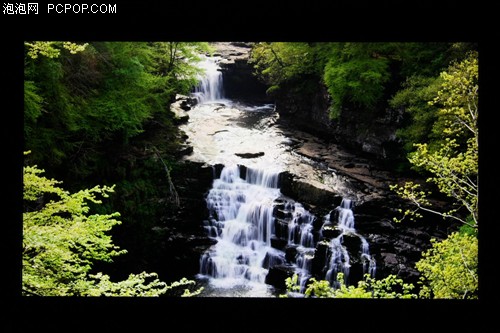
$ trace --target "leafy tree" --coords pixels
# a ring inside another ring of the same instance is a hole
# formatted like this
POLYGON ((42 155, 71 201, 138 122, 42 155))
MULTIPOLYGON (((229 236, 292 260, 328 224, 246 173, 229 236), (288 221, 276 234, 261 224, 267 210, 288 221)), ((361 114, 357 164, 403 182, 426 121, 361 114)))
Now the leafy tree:
POLYGON ((320 73, 322 63, 317 61, 316 48, 307 43, 295 42, 273 42, 275 43, 262 42, 253 46, 251 54, 251 61, 254 65, 255 70, 263 81, 270 86, 267 92, 270 94, 279 90, 282 84, 307 75, 316 74, 320 73))
POLYGON ((268 94, 280 89, 283 84, 293 82, 292 86, 296 86, 299 93, 303 90, 304 78, 313 78, 318 82, 324 82, 332 99, 331 118, 339 117, 341 108, 349 103, 371 108, 382 99, 386 84, 390 78, 389 64, 397 58, 393 55, 395 51, 394 43, 318 43, 280 42, 278 43, 258 43, 252 50, 252 61, 257 74, 269 85, 268 94))
POLYGON ((42 41, 37 41, 33 42, 25 42, 25 45, 28 49, 28 56, 33 59, 36 59, 40 55, 50 58, 57 58, 60 54, 60 49, 61 47, 67 50, 72 54, 84 51, 88 44, 88 43, 81 44, 77 44, 72 42, 42 41))
POLYGON ((442 82, 436 96, 428 104, 439 107, 433 127, 434 133, 440 133, 442 138, 438 149, 431 149, 427 143, 415 144, 416 151, 410 154, 409 160, 412 164, 431 175, 427 180, 436 185, 440 192, 452 199, 457 208, 444 212, 433 209, 428 198, 429 192, 421 191, 420 185, 408 182, 402 186, 392 185, 391 188, 413 204, 416 208, 405 210, 403 218, 394 220, 400 221, 406 217, 421 217, 420 210, 431 212, 463 223, 460 233, 454 232, 441 242, 432 239, 432 248, 427 251, 416 265, 422 275, 421 282, 423 286, 420 295, 424 297, 445 298, 477 298, 478 281, 477 276, 478 247, 477 242, 478 214, 478 65, 477 53, 472 52, 462 61, 453 63, 441 76, 442 82))
POLYGON ((331 48, 332 52, 324 69, 324 81, 332 98, 331 118, 337 118, 340 114, 342 106, 348 102, 357 104, 363 107, 373 107, 377 102, 381 100, 385 87, 385 83, 390 79, 389 66, 389 54, 391 46, 389 44, 367 43, 338 43, 331 48))
POLYGON ((201 60, 200 54, 212 53, 214 51, 207 42, 155 42, 150 45, 152 49, 152 59, 154 63, 152 69, 152 73, 162 78, 162 89, 168 96, 167 101, 177 94, 188 94, 198 82, 198 76, 201 70, 196 66, 192 65, 201 60))
POLYGON ((478 297, 478 276, 477 271, 478 239, 473 235, 458 232, 454 232, 446 239, 440 242, 432 239, 432 247, 428 251, 424 252, 421 260, 417 262, 416 267, 422 274, 420 282, 423 286, 420 292, 420 297, 431 298, 456 298, 469 299, 478 297))
MULTIPOLYGON (((155 273, 130 274, 127 280, 112 283, 109 276, 101 273, 92 274, 92 265, 97 261, 111 262, 112 258, 127 253, 113 243, 108 233, 113 226, 121 223, 116 219, 120 214, 116 212, 111 214, 90 214, 89 203, 102 204, 98 196, 106 198, 114 190, 114 186, 97 186, 74 193, 70 193, 58 186, 61 182, 41 176, 44 171, 34 166, 25 166, 24 171, 24 191, 25 211, 23 215, 23 251, 22 286, 24 295, 55 296, 158 296, 175 287, 194 284, 194 281, 183 279, 170 285, 160 281, 155 273)), ((191 292, 187 289, 183 295, 190 296, 202 291, 191 292)))
POLYGON ((405 216, 415 217, 419 210, 423 210, 438 214, 446 218, 451 218, 474 227, 478 226, 478 129, 477 125, 478 111, 478 70, 477 53, 471 53, 469 57, 462 61, 451 66, 448 71, 441 74, 443 82, 435 98, 428 103, 432 105, 439 104, 438 118, 434 124, 435 131, 440 131, 444 138, 438 150, 431 151, 427 143, 415 144, 417 150, 410 155, 409 160, 415 166, 432 174, 427 181, 435 184, 441 192, 452 198, 458 207, 448 212, 439 212, 430 208, 430 203, 425 192, 420 190, 420 185, 409 182, 402 186, 392 185, 391 188, 404 198, 408 200, 417 207, 413 210, 405 210, 405 216), (460 215, 458 211, 459 208, 465 208, 472 221, 460 215))
POLYGON ((433 99, 436 95, 442 83, 442 79, 433 77, 417 76, 414 75, 407 78, 402 87, 389 101, 389 106, 395 109, 403 108, 405 112, 405 119, 403 119, 403 125, 397 130, 396 135, 404 142, 404 150, 408 153, 414 150, 414 143, 423 142, 428 142, 431 148, 441 141, 439 141, 439 136, 433 135, 432 128, 437 119, 438 109, 435 105, 428 104, 428 101, 433 99))
MULTIPOLYGON (((423 100, 419 99, 428 95, 430 89, 437 86, 430 81, 454 59, 462 60, 466 51, 475 49, 476 45, 472 43, 400 43, 386 42, 382 43, 354 42, 313 42, 309 43, 295 42, 256 43, 252 48, 251 61, 254 65, 256 75, 269 85, 268 93, 274 93, 286 88, 301 95, 307 87, 306 83, 310 80, 324 83, 328 90, 331 100, 330 118, 334 119, 338 117, 342 110, 352 106, 373 111, 385 108, 390 95, 396 93, 401 83, 407 81, 401 93, 392 103, 398 107, 407 106, 417 100, 421 103, 427 103, 427 99, 423 100)), ((413 131, 423 126, 423 133, 432 117, 426 118, 423 112, 416 113, 410 110, 411 115, 419 124, 422 119, 423 124, 409 131, 409 139, 413 139, 413 131)))
MULTIPOLYGON (((176 93, 186 93, 196 82, 196 75, 200 70, 194 65, 200 52, 210 51, 207 43, 182 42, 93 42, 80 45, 64 42, 27 42, 25 61, 25 137, 26 147, 34 152, 29 159, 48 166, 53 173, 69 172, 82 178, 103 170, 103 162, 109 158, 108 147, 113 146, 115 152, 127 145, 131 139, 144 132, 145 125, 154 121, 161 121, 167 127, 172 121, 168 116, 168 107, 176 93)), ((178 130, 171 125, 172 132, 178 130)))

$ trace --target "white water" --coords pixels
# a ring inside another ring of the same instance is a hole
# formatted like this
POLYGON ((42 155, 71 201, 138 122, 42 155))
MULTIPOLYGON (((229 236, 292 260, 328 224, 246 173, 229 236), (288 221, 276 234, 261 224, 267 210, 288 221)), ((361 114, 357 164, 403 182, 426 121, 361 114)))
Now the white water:
POLYGON ((193 94, 199 104, 206 103, 222 101, 224 96, 223 87, 222 74, 219 67, 218 62, 221 59, 218 57, 210 57, 203 56, 202 60, 198 63, 198 67, 202 69, 205 72, 198 77, 200 81, 193 94))
MULTIPOLYGON (((311 268, 316 249, 315 235, 313 224, 316 218, 299 203, 283 197, 278 186, 279 173, 286 170, 296 174, 305 175, 306 180, 320 188, 324 188, 341 193, 345 192, 345 187, 335 174, 329 170, 320 172, 295 154, 291 153, 287 144, 290 140, 273 124, 277 117, 272 105, 255 106, 241 105, 224 98, 222 76, 217 64, 218 58, 207 58, 199 64, 206 70, 193 94, 200 103, 189 112, 190 119, 183 129, 192 141, 193 153, 189 159, 213 165, 220 164, 224 165, 219 175, 214 176, 212 188, 207 195, 206 201, 210 215, 204 224, 207 234, 217 241, 200 259, 200 272, 198 278, 208 281, 209 296, 272 297, 272 288, 264 283, 270 267, 287 263, 298 274, 302 292, 311 274, 311 268), (276 240, 275 224, 277 220, 273 215, 278 197, 284 201, 284 210, 289 214, 285 220, 287 232, 280 238, 296 251, 292 262, 286 261, 284 252, 272 246, 272 239, 276 240), (259 157, 248 159, 240 157, 242 153, 265 153, 259 157), (246 166, 246 172, 242 172, 241 164, 246 166)), ((346 233, 354 233, 354 217, 349 201, 345 199, 338 209, 338 226, 343 232, 329 242, 329 262, 325 262, 326 278, 331 280, 341 270, 348 276, 350 264, 349 254, 342 242, 342 236, 346 233)), ((368 244, 359 234, 363 245, 362 254, 367 271, 374 272, 368 244)), ((318 240, 324 240, 320 231, 315 233, 318 240)), ((322 222, 329 223, 329 213, 322 222)))
POLYGON ((248 168, 245 175, 240 175, 239 165, 232 165, 224 167, 219 178, 215 179, 207 197, 207 203, 210 213, 207 229, 211 235, 215 235, 217 242, 200 260, 200 275, 213 277, 212 282, 215 286, 229 288, 238 285, 245 285, 251 282, 258 284, 264 284, 268 270, 264 268, 264 260, 279 262, 284 262, 284 253, 271 247, 271 236, 274 232, 273 227, 273 202, 280 194, 277 184, 278 174, 248 168))
MULTIPOLYGON (((336 208, 338 215, 338 224, 337 226, 341 231, 340 235, 332 239, 331 240, 329 245, 330 251, 330 259, 325 279, 329 281, 335 286, 336 284, 337 274, 341 272, 344 274, 344 281, 348 282, 350 268, 351 266, 349 253, 344 245, 343 247, 343 239, 347 234, 351 237, 355 236, 359 238, 361 242, 361 259, 363 263, 363 274, 367 273, 374 278, 376 270, 376 264, 369 252, 369 245, 365 238, 356 232, 354 228, 354 215, 352 209, 352 201, 348 199, 343 199, 340 206, 336 208)), ((326 224, 330 222, 329 218, 325 222, 326 224)))

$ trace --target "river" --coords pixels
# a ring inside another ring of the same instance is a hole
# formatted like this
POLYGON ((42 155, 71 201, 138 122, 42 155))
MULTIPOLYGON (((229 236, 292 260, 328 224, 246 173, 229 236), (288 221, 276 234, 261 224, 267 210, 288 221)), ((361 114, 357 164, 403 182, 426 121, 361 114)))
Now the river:
POLYGON ((207 57, 199 64, 205 71, 193 95, 198 102, 189 112, 189 121, 180 127, 187 135, 193 151, 186 159, 214 166, 213 185, 206 198, 209 215, 203 223, 208 236, 217 241, 200 259, 200 272, 195 278, 206 287, 201 296, 210 297, 276 297, 279 292, 268 283, 270 271, 278 268, 284 271, 298 273, 303 292, 307 280, 311 277, 311 267, 320 243, 327 251, 322 258, 324 277, 334 283, 336 274, 341 271, 348 276, 351 265, 350 255, 343 243, 344 235, 355 236, 360 240, 358 246, 363 270, 374 274, 375 264, 370 256, 368 242, 355 231, 351 200, 356 199, 356 193, 332 170, 294 152, 292 148, 294 142, 277 123, 279 116, 272 104, 251 105, 224 98, 222 75, 218 67, 219 57, 207 57), (316 217, 296 201, 283 195, 279 187, 279 174, 285 171, 298 176, 317 187, 340 193, 345 198, 341 205, 322 217, 316 217), (334 236, 325 237, 322 233, 324 227, 339 230, 334 236), (319 232, 314 233, 314 222, 319 226, 319 232))

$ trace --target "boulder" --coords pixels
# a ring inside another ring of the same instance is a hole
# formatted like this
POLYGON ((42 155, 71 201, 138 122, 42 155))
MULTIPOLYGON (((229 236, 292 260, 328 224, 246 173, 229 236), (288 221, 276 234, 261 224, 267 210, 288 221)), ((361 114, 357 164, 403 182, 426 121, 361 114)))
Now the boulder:
POLYGON ((288 243, 289 242, 285 239, 278 238, 276 237, 271 237, 270 241, 271 243, 271 247, 272 247, 279 250, 284 251, 288 243))
POLYGON ((270 103, 274 101, 266 94, 267 86, 263 83, 253 74, 254 70, 253 65, 248 63, 250 48, 251 43, 223 42, 216 42, 211 43, 215 50, 222 58, 219 63, 221 68, 223 87, 225 93, 225 97, 230 99, 253 103, 270 103))
POLYGON ((265 153, 263 152, 257 152, 255 153, 235 153, 236 156, 246 159, 250 159, 259 157, 264 156, 265 153))
POLYGON ((277 265, 270 268, 265 280, 265 283, 271 285, 280 290, 286 290, 286 286, 285 282, 286 278, 293 276, 295 272, 293 266, 287 265, 277 265))

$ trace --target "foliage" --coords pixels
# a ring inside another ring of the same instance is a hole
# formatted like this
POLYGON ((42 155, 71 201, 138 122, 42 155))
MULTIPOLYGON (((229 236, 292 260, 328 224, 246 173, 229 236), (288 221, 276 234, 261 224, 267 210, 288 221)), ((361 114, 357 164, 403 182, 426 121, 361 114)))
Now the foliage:
MULTIPOLYGON (((42 110, 43 98, 37 92, 38 89, 33 81, 24 81, 24 106, 25 110, 24 117, 26 123, 35 123, 37 118, 42 115, 42 110)), ((25 131, 29 130, 29 126, 25 126, 25 131)), ((33 133, 26 132, 26 135, 30 135, 33 133)))
POLYGON ((268 93, 272 93, 279 90, 282 83, 304 75, 316 73, 319 65, 316 61, 315 50, 307 43, 298 43, 277 42, 269 43, 267 42, 258 43, 252 48, 251 61, 254 65, 255 70, 259 75, 261 79, 269 85, 268 93))
POLYGON ((388 67, 389 63, 389 57, 383 53, 387 51, 387 45, 374 43, 339 43, 332 46, 332 53, 324 69, 324 81, 332 98, 332 106, 330 116, 333 118, 339 117, 342 106, 348 102, 354 103, 364 107, 373 107, 382 97, 384 90, 384 85, 390 78, 388 67))
POLYGON ((420 293, 420 297, 431 298, 462 298, 464 299, 477 298, 478 284, 477 265, 478 267, 478 241, 475 236, 464 233, 453 232, 447 239, 439 242, 432 238, 432 248, 423 253, 422 259, 416 264, 416 268, 422 273, 421 282, 423 286, 420 293))
POLYGON ((437 118, 438 106, 428 103, 435 98, 443 82, 440 73, 448 67, 451 62, 464 60, 469 51, 474 50, 475 45, 467 43, 399 43, 398 48, 398 56, 401 62, 400 74, 402 78, 401 88, 388 101, 391 108, 400 109, 404 111, 405 118, 397 132, 398 137, 404 141, 406 151, 413 151, 413 143, 426 142, 433 146, 437 146, 434 142, 439 142, 442 136, 440 131, 433 131, 433 126, 437 118))
POLYGON ((28 56, 33 59, 36 59, 40 55, 50 58, 57 58, 60 54, 60 49, 61 47, 67 50, 72 54, 84 51, 88 44, 88 43, 81 44, 77 44, 72 42, 40 41, 36 41, 34 42, 25 42, 25 46, 27 47, 28 51, 28 56))
POLYGON ((413 144, 419 142, 429 142, 431 146, 435 145, 429 141, 438 141, 438 137, 434 136, 432 130, 433 125, 437 119, 438 108, 433 105, 429 105, 428 101, 433 99, 436 96, 442 82, 439 78, 419 76, 412 76, 407 78, 402 87, 389 101, 389 106, 396 109, 403 108, 405 112, 404 124, 397 130, 396 135, 403 140, 405 152, 411 152, 414 148, 413 144))
POLYGON ((334 119, 340 116, 341 111, 356 107, 372 111, 386 107, 391 95, 395 94, 391 106, 407 108, 411 118, 404 125, 410 127, 400 135, 411 148, 411 144, 426 135, 435 114, 435 109, 427 104, 427 96, 437 89, 435 76, 454 59, 462 60, 465 53, 469 50, 473 50, 476 46, 470 43, 398 43, 392 42, 378 43, 356 42, 312 42, 308 43, 298 42, 255 43, 252 49, 251 58, 257 76, 269 86, 267 94, 275 94, 284 89, 303 94, 303 84, 309 80, 324 83, 331 98, 330 118, 334 119), (398 93, 402 82, 406 82, 398 93), (432 111, 429 115, 425 109, 432 111))
POLYGON ((446 218, 452 218, 466 224, 477 227, 478 221, 478 130, 477 126, 478 110, 478 71, 477 54, 473 53, 460 63, 453 64, 448 71, 441 74, 443 82, 437 95, 429 104, 433 105, 439 104, 438 118, 434 124, 434 128, 442 134, 443 140, 439 149, 431 151, 427 143, 415 144, 416 151, 410 154, 409 160, 413 165, 426 171, 432 175, 426 181, 436 184, 440 192, 453 199, 458 208, 446 213, 442 213, 425 207, 430 205, 424 192, 417 192, 418 186, 412 183, 408 183, 403 186, 392 185, 391 189, 395 190, 401 197, 409 200, 417 207, 416 211, 407 210, 404 214, 412 216, 420 209, 439 214, 446 218), (455 212, 464 207, 472 218, 472 224, 455 212))
POLYGON ((274 43, 258 43, 252 50, 252 61, 259 76, 270 86, 268 92, 278 91, 281 84, 309 75, 313 75, 324 81, 333 100, 332 105, 336 117, 340 111, 340 107, 347 101, 358 103, 364 106, 372 106, 381 97, 383 90, 383 84, 389 79, 387 58, 379 53, 384 51, 386 46, 381 44, 349 43, 319 43, 278 42, 274 43))
POLYGON ((154 63, 153 69, 153 73, 158 76, 165 78, 163 86, 167 93, 174 97, 176 93, 185 94, 190 92, 193 86, 197 84, 200 71, 198 67, 192 65, 200 60, 200 54, 214 52, 207 42, 153 42, 151 46, 153 53, 152 59, 154 63))
MULTIPOLYGON (((394 275, 390 275, 383 279, 379 280, 373 278, 368 274, 364 274, 364 280, 359 281, 357 286, 347 286, 344 281, 344 273, 338 273, 337 280, 339 284, 339 288, 333 288, 327 280, 317 280, 314 278, 309 279, 308 284, 304 292, 304 297, 329 298, 416 298, 418 295, 410 293, 414 287, 413 285, 404 283, 403 280, 398 278, 394 275)), ((287 287, 287 294, 280 297, 287 297, 287 295, 300 290, 300 286, 297 285, 298 275, 295 274, 291 277, 287 278, 285 282, 287 287)))
MULTIPOLYGON (((156 273, 149 273, 143 272, 139 274, 130 274, 127 280, 116 282, 111 282, 108 275, 103 275, 101 272, 94 275, 88 275, 91 279, 88 281, 79 281, 81 288, 85 293, 82 295, 89 296, 132 296, 136 297, 147 296, 159 296, 173 289, 194 284, 195 284, 195 281, 184 278, 169 285, 159 280, 156 273), (154 280, 146 282, 147 278, 151 278, 154 280)), ((181 297, 191 297, 200 294, 203 289, 202 287, 192 293, 187 287, 181 297)))
MULTIPOLYGON (((54 173, 68 172, 83 178, 98 172, 107 155, 106 147, 114 146, 116 152, 128 144, 129 140, 144 132, 144 126, 158 117, 160 113, 167 114, 169 103, 177 93, 186 93, 197 82, 196 76, 199 70, 194 64, 198 58, 198 53, 208 51, 208 43, 180 42, 93 42, 79 45, 63 42, 26 43, 25 72, 25 114, 24 123, 26 147, 34 152, 30 160, 45 165, 54 173)), ((171 117, 161 117, 167 127, 171 117)))
MULTIPOLYGON (((120 214, 116 212, 111 214, 90 214, 89 203, 101 204, 99 197, 107 198, 114 190, 114 186, 99 186, 71 193, 58 186, 61 182, 41 176, 44 171, 34 166, 25 166, 24 171, 24 191, 25 211, 23 215, 23 260, 22 279, 23 293, 27 295, 52 296, 158 296, 175 287, 195 283, 185 279, 169 285, 158 280, 156 274, 143 272, 139 274, 132 274, 125 281, 111 282, 110 277, 101 273, 91 274, 91 270, 95 261, 111 262, 113 258, 127 252, 113 244, 111 237, 108 233, 113 226, 121 223, 116 219, 120 214), (145 280, 152 277, 152 281, 145 280)), ((191 295, 188 290, 185 295, 191 295)), ((193 294, 200 293, 196 290, 193 294)))

